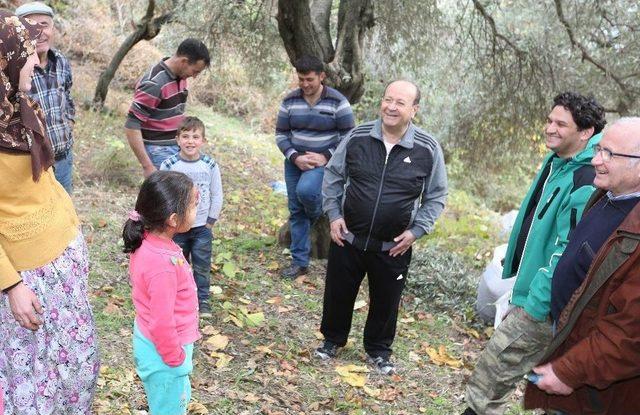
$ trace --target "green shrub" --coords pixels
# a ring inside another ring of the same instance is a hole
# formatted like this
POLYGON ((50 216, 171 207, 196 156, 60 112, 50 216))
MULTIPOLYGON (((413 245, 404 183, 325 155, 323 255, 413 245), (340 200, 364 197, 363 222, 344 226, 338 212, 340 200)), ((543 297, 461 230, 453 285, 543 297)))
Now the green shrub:
POLYGON ((420 249, 414 250, 407 285, 407 290, 422 300, 422 302, 430 312, 441 312, 451 316, 461 317, 465 322, 474 320, 474 307, 479 271, 467 262, 463 256, 454 252, 435 246, 427 246, 420 249))

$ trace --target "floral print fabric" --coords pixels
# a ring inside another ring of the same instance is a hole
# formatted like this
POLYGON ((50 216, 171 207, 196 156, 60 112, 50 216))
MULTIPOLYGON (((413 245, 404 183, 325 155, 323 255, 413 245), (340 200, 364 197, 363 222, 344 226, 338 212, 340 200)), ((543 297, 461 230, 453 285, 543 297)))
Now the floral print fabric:
POLYGON ((44 312, 40 317, 44 323, 36 332, 21 327, 15 320, 11 312, 7 294, 0 294, 0 325, 2 332, 0 339, 0 388, 4 393, 5 415, 42 415, 89 414, 99 369, 95 327, 87 293, 88 261, 87 248, 83 237, 81 233, 59 257, 50 263, 34 270, 21 272, 22 282, 32 289, 42 304, 44 312))
POLYGON ((19 90, 19 79, 20 71, 30 55, 35 53, 35 47, 37 39, 41 32, 36 23, 28 18, 19 18, 5 10, 0 10, 0 149, 30 153, 32 164, 33 177, 37 181, 42 171, 48 169, 54 163, 54 156, 50 141, 45 137, 45 115, 37 102, 19 90))

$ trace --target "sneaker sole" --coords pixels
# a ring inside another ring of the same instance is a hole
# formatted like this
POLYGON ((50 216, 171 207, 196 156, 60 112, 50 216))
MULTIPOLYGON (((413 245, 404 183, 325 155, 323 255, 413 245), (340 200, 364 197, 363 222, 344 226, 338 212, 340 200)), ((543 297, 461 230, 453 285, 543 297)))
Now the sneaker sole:
POLYGON ((330 360, 334 358, 336 356, 331 356, 330 354, 318 351, 317 349, 315 352, 314 350, 314 356, 324 361, 330 360))

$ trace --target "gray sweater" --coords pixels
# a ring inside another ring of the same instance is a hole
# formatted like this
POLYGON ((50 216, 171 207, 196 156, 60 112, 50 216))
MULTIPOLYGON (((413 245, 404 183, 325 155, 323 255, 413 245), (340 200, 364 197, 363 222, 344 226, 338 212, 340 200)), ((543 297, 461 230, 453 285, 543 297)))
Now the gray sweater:
POLYGON ((223 197, 223 192, 219 167, 213 159, 206 155, 201 155, 199 160, 191 161, 182 159, 178 154, 164 161, 161 165, 160 170, 168 170, 181 172, 187 175, 194 183, 198 188, 200 196, 197 209, 197 215, 193 227, 203 226, 208 223, 213 224, 218 218, 222 207, 223 197))

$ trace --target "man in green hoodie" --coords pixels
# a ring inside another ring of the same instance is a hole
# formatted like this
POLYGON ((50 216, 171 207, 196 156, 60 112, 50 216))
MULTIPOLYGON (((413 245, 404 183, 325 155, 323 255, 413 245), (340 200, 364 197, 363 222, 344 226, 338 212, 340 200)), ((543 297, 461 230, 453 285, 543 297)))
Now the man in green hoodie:
POLYGON ((504 414, 507 408, 507 400, 519 380, 537 364, 551 340, 553 332, 550 318, 551 282, 555 267, 567 244, 569 233, 580 219, 585 205, 595 189, 593 182, 595 172, 590 163, 594 155, 593 146, 599 142, 606 121, 604 109, 592 98, 569 91, 556 96, 544 130, 547 148, 552 151, 546 156, 521 206, 512 231, 504 263, 503 278, 517 277, 510 302, 514 307, 498 327, 479 359, 467 385, 466 396, 468 407, 464 415, 483 414, 504 414))

